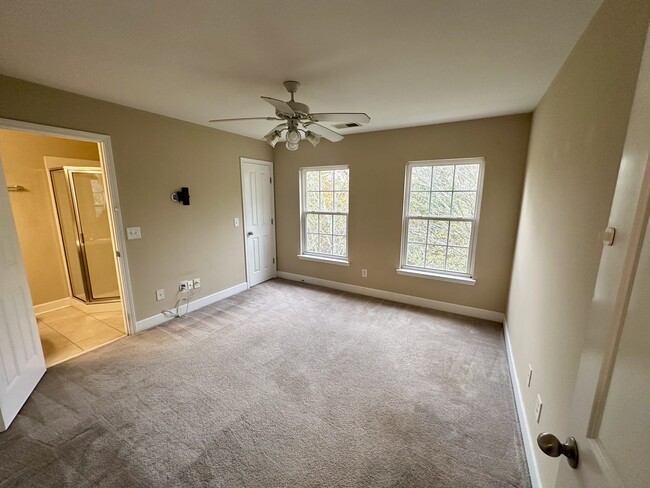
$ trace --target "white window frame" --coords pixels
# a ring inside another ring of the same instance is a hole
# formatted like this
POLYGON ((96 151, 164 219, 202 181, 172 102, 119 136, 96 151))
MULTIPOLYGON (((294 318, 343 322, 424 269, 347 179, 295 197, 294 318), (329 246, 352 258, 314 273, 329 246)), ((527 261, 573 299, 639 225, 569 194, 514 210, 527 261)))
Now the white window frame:
POLYGON ((300 211, 300 253, 297 257, 303 260, 313 261, 327 263, 342 266, 349 266, 349 226, 350 204, 350 173, 348 165, 330 165, 326 166, 321 166, 301 167, 299 173, 300 211), (306 193, 306 171, 327 171, 329 170, 348 170, 348 213, 317 211, 307 211, 306 193), (307 214, 311 214, 342 215, 346 215, 346 257, 309 252, 306 251, 307 232, 306 219, 307 214))
POLYGON ((395 271, 401 275, 440 280, 470 285, 474 285, 476 281, 474 276, 477 239, 478 235, 485 167, 485 158, 479 157, 471 158, 447 159, 441 160, 411 161, 406 164, 405 175, 401 243, 400 267, 395 271), (474 219, 450 217, 408 216, 408 209, 410 198, 411 174, 411 168, 415 167, 461 165, 470 165, 479 164, 479 174, 476 198, 477 198, 474 219), (419 218, 431 220, 436 220, 472 222, 472 228, 469 247, 468 268, 468 273, 416 267, 407 265, 408 224, 410 218, 419 218))

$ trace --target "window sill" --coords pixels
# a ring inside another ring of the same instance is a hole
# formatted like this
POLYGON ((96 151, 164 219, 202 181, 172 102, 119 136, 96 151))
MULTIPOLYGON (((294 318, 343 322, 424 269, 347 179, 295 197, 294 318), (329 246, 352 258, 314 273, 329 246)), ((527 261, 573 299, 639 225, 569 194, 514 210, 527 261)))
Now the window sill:
POLYGON ((472 286, 476 284, 476 280, 470 277, 456 276, 446 274, 431 272, 425 272, 407 269, 400 268, 396 269, 397 274, 407 276, 429 279, 437 280, 461 284, 470 285, 472 286))
POLYGON ((345 266, 347 267, 351 265, 348 260, 342 259, 330 258, 318 256, 300 254, 296 256, 302 260, 314 261, 323 263, 332 264, 340 266, 345 266))

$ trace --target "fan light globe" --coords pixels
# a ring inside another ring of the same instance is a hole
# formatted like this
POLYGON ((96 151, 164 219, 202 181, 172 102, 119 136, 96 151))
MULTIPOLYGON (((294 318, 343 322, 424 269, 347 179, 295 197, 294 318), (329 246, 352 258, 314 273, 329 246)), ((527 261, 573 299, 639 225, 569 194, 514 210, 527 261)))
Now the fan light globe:
POLYGON ((299 145, 299 143, 293 143, 288 140, 287 140, 286 144, 286 148, 291 151, 294 151, 298 149, 299 145))
POLYGON ((300 140, 301 139, 300 134, 295 128, 291 128, 288 132, 286 137, 287 141, 293 144, 298 144, 300 140))
POLYGON ((320 142, 321 138, 322 137, 318 134, 308 131, 306 134, 306 138, 314 147, 320 142))
POLYGON ((274 148, 279 140, 280 140, 280 135, 277 130, 267 135, 262 139, 274 148))

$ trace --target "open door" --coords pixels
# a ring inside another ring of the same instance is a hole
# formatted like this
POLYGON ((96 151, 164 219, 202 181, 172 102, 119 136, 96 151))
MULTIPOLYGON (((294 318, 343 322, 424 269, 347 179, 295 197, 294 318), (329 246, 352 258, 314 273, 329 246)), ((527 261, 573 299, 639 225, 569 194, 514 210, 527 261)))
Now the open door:
POLYGON ((0 165, 0 431, 6 430, 38 383, 45 372, 45 362, 34 313, 31 297, 23 264, 3 172, 0 165))
POLYGON ((566 433, 556 432, 562 443, 569 435, 577 440, 579 459, 578 467, 574 470, 562 459, 556 483, 556 488, 650 487, 650 464, 647 459, 650 448, 650 303, 650 233, 647 228, 650 211, 650 167, 648 160, 650 153, 650 37, 646 44, 608 226, 616 229, 613 245, 604 246, 592 302, 592 307, 574 395, 570 426, 566 433))

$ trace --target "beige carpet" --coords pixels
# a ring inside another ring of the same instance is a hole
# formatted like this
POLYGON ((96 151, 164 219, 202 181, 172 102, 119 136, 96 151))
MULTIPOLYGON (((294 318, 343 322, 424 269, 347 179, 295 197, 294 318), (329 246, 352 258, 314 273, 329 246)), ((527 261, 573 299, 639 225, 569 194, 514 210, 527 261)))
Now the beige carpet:
POLYGON ((530 487, 507 369, 501 325, 280 280, 275 280, 136 336, 126 338, 50 369, 9 430, 0 435, 0 486, 117 486, 324 487, 530 487))

